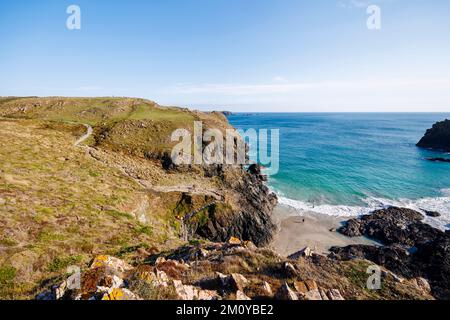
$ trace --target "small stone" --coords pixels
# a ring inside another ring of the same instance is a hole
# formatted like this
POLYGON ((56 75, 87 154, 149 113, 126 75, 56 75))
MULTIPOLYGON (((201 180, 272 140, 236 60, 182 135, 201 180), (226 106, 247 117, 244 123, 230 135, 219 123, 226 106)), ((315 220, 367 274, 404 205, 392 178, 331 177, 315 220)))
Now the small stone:
POLYGON ((306 282, 301 281, 297 281, 294 283, 294 287, 297 292, 301 294, 305 294, 309 291, 305 283, 306 282))
POLYGON ((185 300, 189 301, 194 300, 215 300, 219 297, 216 291, 208 290, 202 290, 195 287, 191 285, 183 285, 182 281, 177 280, 173 280, 173 284, 175 291, 177 295, 180 300, 185 300))
POLYGON ((209 256, 209 251, 203 248, 200 248, 199 251, 199 256, 203 258, 205 258, 209 256))
POLYGON ((124 284, 124 280, 121 278, 115 275, 113 275, 111 279, 112 279, 111 288, 118 288, 123 286, 124 284))
POLYGON ((249 282, 243 275, 235 273, 233 273, 229 278, 229 283, 232 288, 233 289, 241 291, 243 291, 243 290, 248 283, 249 282))
POLYGON ((428 281, 425 279, 421 277, 419 277, 411 280, 411 282, 415 285, 422 291, 425 293, 430 293, 431 291, 431 287, 428 281))
POLYGON ((175 291, 180 300, 193 300, 196 295, 195 290, 193 286, 187 286, 183 285, 181 281, 177 280, 173 280, 173 284, 175 289, 175 291))
POLYGON ((66 292, 67 288, 67 281, 63 281, 59 286, 54 286, 53 289, 54 296, 56 300, 59 300, 63 298, 66 292))
POLYGON ((262 284, 262 288, 265 294, 272 297, 273 293, 272 289, 269 283, 265 281, 262 284))
POLYGON ((345 300, 338 289, 332 289, 327 292, 328 299, 329 298, 331 300, 345 300))
POLYGON ((156 270, 156 275, 157 279, 163 282, 167 282, 169 281, 169 277, 167 275, 164 271, 156 270))
POLYGON ((51 291, 46 291, 41 293, 36 296, 36 300, 46 301, 55 300, 55 296, 53 292, 51 291))
POLYGON ((432 217, 439 217, 442 215, 438 212, 434 211, 430 211, 424 210, 424 212, 425 212, 427 216, 432 217))
POLYGON ((322 300, 322 297, 319 291, 319 289, 309 290, 305 295, 305 299, 308 300, 322 300))
POLYGON ((236 293, 236 300, 241 301, 252 300, 246 295, 245 294, 245 293, 239 290, 236 293))
POLYGON ((257 249, 256 245, 251 241, 244 241, 243 245, 248 249, 254 250, 257 249))
POLYGON ((229 278, 225 275, 219 272, 216 272, 217 279, 221 286, 225 288, 226 287, 228 287, 229 283, 229 278))
POLYGON ((241 243, 241 240, 235 237, 232 237, 228 240, 228 244, 233 245, 241 245, 242 241, 241 243))
POLYGON ((98 286, 97 289, 96 293, 102 294, 104 294, 102 295, 111 293, 113 289, 108 287, 102 286, 98 286))
POLYGON ((302 257, 308 257, 312 256, 313 252, 312 248, 306 247, 301 250, 289 256, 288 255, 288 259, 295 260, 297 260, 302 257))
POLYGON ((329 300, 328 295, 327 297, 327 293, 324 289, 320 288, 319 287, 319 292, 322 300, 329 300))
POLYGON ((155 262, 155 266, 156 265, 166 262, 166 261, 165 257, 160 256, 160 257, 157 258, 155 262))
POLYGON ((286 272, 287 276, 292 277, 294 277, 298 274, 295 268, 291 263, 285 261, 284 268, 286 272))
POLYGON ((219 298, 219 296, 217 292, 212 290, 198 290, 197 299, 198 300, 218 300, 219 298))
POLYGON ((318 288, 318 287, 317 283, 313 280, 309 280, 305 281, 305 283, 309 291, 313 290, 317 290, 318 288))
POLYGON ((383 270, 381 274, 383 278, 385 278, 389 276, 392 277, 393 280, 398 283, 402 283, 404 280, 403 278, 388 270, 383 270))
POLYGON ((298 297, 296 293, 291 289, 287 283, 284 283, 277 291, 275 297, 279 300, 298 300, 298 297))

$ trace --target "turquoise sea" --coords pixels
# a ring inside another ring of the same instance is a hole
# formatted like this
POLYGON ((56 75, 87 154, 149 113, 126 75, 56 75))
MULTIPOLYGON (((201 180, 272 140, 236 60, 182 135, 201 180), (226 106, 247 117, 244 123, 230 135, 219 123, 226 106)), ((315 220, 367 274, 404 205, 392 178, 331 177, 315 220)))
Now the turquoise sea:
POLYGON ((228 117, 231 124, 238 129, 280 129, 280 170, 269 178, 270 187, 279 195, 280 203, 295 208, 300 212, 313 211, 325 214, 341 216, 354 216, 367 213, 374 209, 387 205, 399 205, 419 210, 431 210, 438 211, 443 215, 439 218, 426 218, 429 223, 442 228, 450 228, 450 163, 438 163, 425 160, 426 157, 450 157, 450 155, 421 149, 415 146, 427 129, 431 127, 435 122, 450 118, 450 114, 425 113, 263 113, 255 114, 234 114, 228 117))

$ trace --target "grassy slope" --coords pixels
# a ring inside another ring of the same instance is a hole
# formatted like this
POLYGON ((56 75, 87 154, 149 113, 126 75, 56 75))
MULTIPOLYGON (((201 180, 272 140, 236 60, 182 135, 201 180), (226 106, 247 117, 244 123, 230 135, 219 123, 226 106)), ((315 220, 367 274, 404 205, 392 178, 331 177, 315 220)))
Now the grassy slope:
POLYGON ((178 184, 189 186, 195 183, 206 189, 215 189, 215 182, 191 173, 180 173, 166 174, 157 163, 143 159, 142 152, 149 149, 155 152, 155 144, 160 143, 162 148, 173 130, 178 127, 192 127, 192 122, 201 118, 210 123, 226 124, 220 116, 193 113, 177 108, 163 108, 152 102, 139 99, 97 98, 1 98, 0 103, 0 133, 2 137, 0 143, 0 298, 26 298, 38 291, 40 280, 64 274, 66 266, 72 264, 85 265, 92 256, 100 252, 127 257, 127 251, 134 259, 136 250, 155 246, 167 248, 179 243, 179 224, 176 215, 189 208, 180 208, 179 202, 180 192, 153 192, 146 190, 132 178, 137 177, 144 179, 148 184, 168 187, 178 184), (96 151, 102 161, 89 156, 88 149, 73 146, 74 141, 85 132, 84 123, 92 125, 96 132, 111 128, 107 139, 98 144, 96 151), (139 215, 145 215, 145 222, 139 222, 139 215), (140 155, 135 158, 126 154, 140 155))

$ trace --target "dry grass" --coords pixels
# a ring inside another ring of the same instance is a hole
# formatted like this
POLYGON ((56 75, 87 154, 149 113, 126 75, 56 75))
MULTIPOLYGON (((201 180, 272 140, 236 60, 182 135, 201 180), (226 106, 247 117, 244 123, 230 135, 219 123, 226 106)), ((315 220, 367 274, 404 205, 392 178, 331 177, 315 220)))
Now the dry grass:
MULTIPOLYGON (((0 266, 8 276, 8 285, 2 286, 0 298, 25 298, 34 292, 32 287, 38 280, 65 272, 65 267, 71 263, 84 265, 97 253, 109 253, 114 254, 121 252, 123 256, 134 257, 131 248, 144 248, 150 245, 165 245, 171 241, 177 244, 178 238, 171 230, 165 210, 155 210, 150 206, 139 207, 143 201, 155 202, 158 196, 143 190, 141 186, 120 170, 96 160, 89 155, 86 149, 72 146, 77 137, 72 133, 78 133, 78 127, 59 124, 56 129, 52 124, 35 120, 8 120, 2 119, 0 129, 0 164, 0 266), (145 215, 149 221, 144 225, 133 216, 138 212, 145 215)), ((175 194, 173 201, 177 200, 175 194)))

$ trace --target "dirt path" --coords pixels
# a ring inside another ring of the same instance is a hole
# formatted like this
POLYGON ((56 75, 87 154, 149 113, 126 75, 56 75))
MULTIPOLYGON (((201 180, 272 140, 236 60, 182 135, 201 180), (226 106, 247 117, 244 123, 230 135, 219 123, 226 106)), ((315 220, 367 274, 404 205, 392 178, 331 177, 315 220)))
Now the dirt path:
POLYGON ((87 129, 87 130, 86 134, 79 138, 74 144, 76 146, 78 146, 83 142, 89 138, 92 134, 93 133, 93 129, 90 125, 84 124, 84 125, 87 129))

